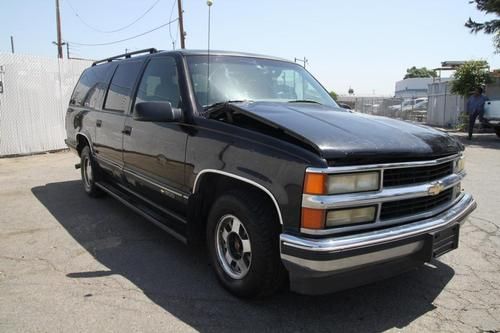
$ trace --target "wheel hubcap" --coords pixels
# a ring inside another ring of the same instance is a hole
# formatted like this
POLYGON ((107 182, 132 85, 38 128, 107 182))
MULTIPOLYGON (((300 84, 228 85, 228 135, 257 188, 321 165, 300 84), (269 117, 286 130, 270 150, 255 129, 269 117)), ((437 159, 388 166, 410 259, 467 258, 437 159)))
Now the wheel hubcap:
POLYGON ((90 187, 93 179, 93 175, 91 163, 89 158, 86 158, 84 161, 83 166, 83 170, 85 185, 88 187, 90 187))
POLYGON ((235 216, 230 214, 224 216, 218 221, 216 229, 217 255, 218 259, 226 273, 234 279, 242 279, 249 271, 251 264, 252 256, 250 239, 246 229, 239 219, 235 216))

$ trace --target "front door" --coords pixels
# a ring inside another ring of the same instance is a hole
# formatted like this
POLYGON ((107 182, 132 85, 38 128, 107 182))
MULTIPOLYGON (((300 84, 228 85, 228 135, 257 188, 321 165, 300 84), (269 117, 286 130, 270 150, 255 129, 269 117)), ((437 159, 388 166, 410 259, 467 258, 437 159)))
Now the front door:
POLYGON ((175 58, 168 56, 158 56, 152 58, 147 65, 138 87, 136 97, 132 111, 132 115, 126 119, 123 143, 124 147, 124 158, 125 176, 130 186, 150 200, 172 211, 184 214, 187 195, 184 179, 185 148, 187 139, 187 135, 183 129, 181 122, 166 123, 158 122, 137 121, 133 119, 133 112, 137 103, 159 101, 169 101, 173 108, 182 108, 179 86, 177 65, 175 58))

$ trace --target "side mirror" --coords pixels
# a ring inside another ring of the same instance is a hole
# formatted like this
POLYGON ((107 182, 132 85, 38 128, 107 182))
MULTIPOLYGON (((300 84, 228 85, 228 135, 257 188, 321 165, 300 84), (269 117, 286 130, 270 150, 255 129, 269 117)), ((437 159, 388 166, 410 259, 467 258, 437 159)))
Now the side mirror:
POLYGON ((135 109, 133 115, 133 119, 138 121, 161 122, 174 122, 182 120, 182 109, 173 109, 170 102, 141 102, 136 104, 135 109))

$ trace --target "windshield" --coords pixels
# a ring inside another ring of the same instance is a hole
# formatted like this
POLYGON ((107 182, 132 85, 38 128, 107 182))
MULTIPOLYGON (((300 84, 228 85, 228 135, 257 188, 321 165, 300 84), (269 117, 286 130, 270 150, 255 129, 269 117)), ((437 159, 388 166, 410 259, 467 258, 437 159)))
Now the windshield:
POLYGON ((283 102, 311 102, 336 107, 336 103, 320 84, 301 66, 283 61, 235 56, 210 56, 210 64, 207 63, 208 56, 188 56, 187 61, 196 97, 199 104, 205 108, 216 103, 228 101, 260 101, 283 102))

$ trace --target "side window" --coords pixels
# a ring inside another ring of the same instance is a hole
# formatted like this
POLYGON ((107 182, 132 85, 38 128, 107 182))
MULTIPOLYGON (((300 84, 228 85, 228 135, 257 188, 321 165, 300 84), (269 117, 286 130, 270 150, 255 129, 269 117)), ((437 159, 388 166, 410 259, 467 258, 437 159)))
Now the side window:
POLYGON ((86 69, 82 74, 73 92, 72 96, 70 100, 70 105, 81 106, 83 105, 83 101, 89 90, 92 84, 89 73, 91 69, 86 69))
POLYGON ((131 91, 141 68, 142 62, 136 61, 132 61, 119 64, 112 79, 107 95, 104 108, 108 110, 124 112, 129 103, 131 91))
POLYGON ((175 59, 171 57, 154 57, 148 64, 142 78, 137 92, 136 103, 156 101, 167 101, 171 103, 172 107, 177 108, 181 108, 181 101, 178 80, 178 74, 175 59))
POLYGON ((86 69, 82 75, 74 91, 70 101, 70 105, 83 106, 96 109, 101 109, 106 88, 113 69, 115 68, 114 64, 104 64, 86 69))
POLYGON ((94 84, 90 88, 85 97, 83 103, 84 106, 87 107, 100 110, 103 102, 108 84, 113 71, 116 65, 112 64, 103 64, 96 66, 92 67, 89 73, 93 76, 93 80, 94 84))

